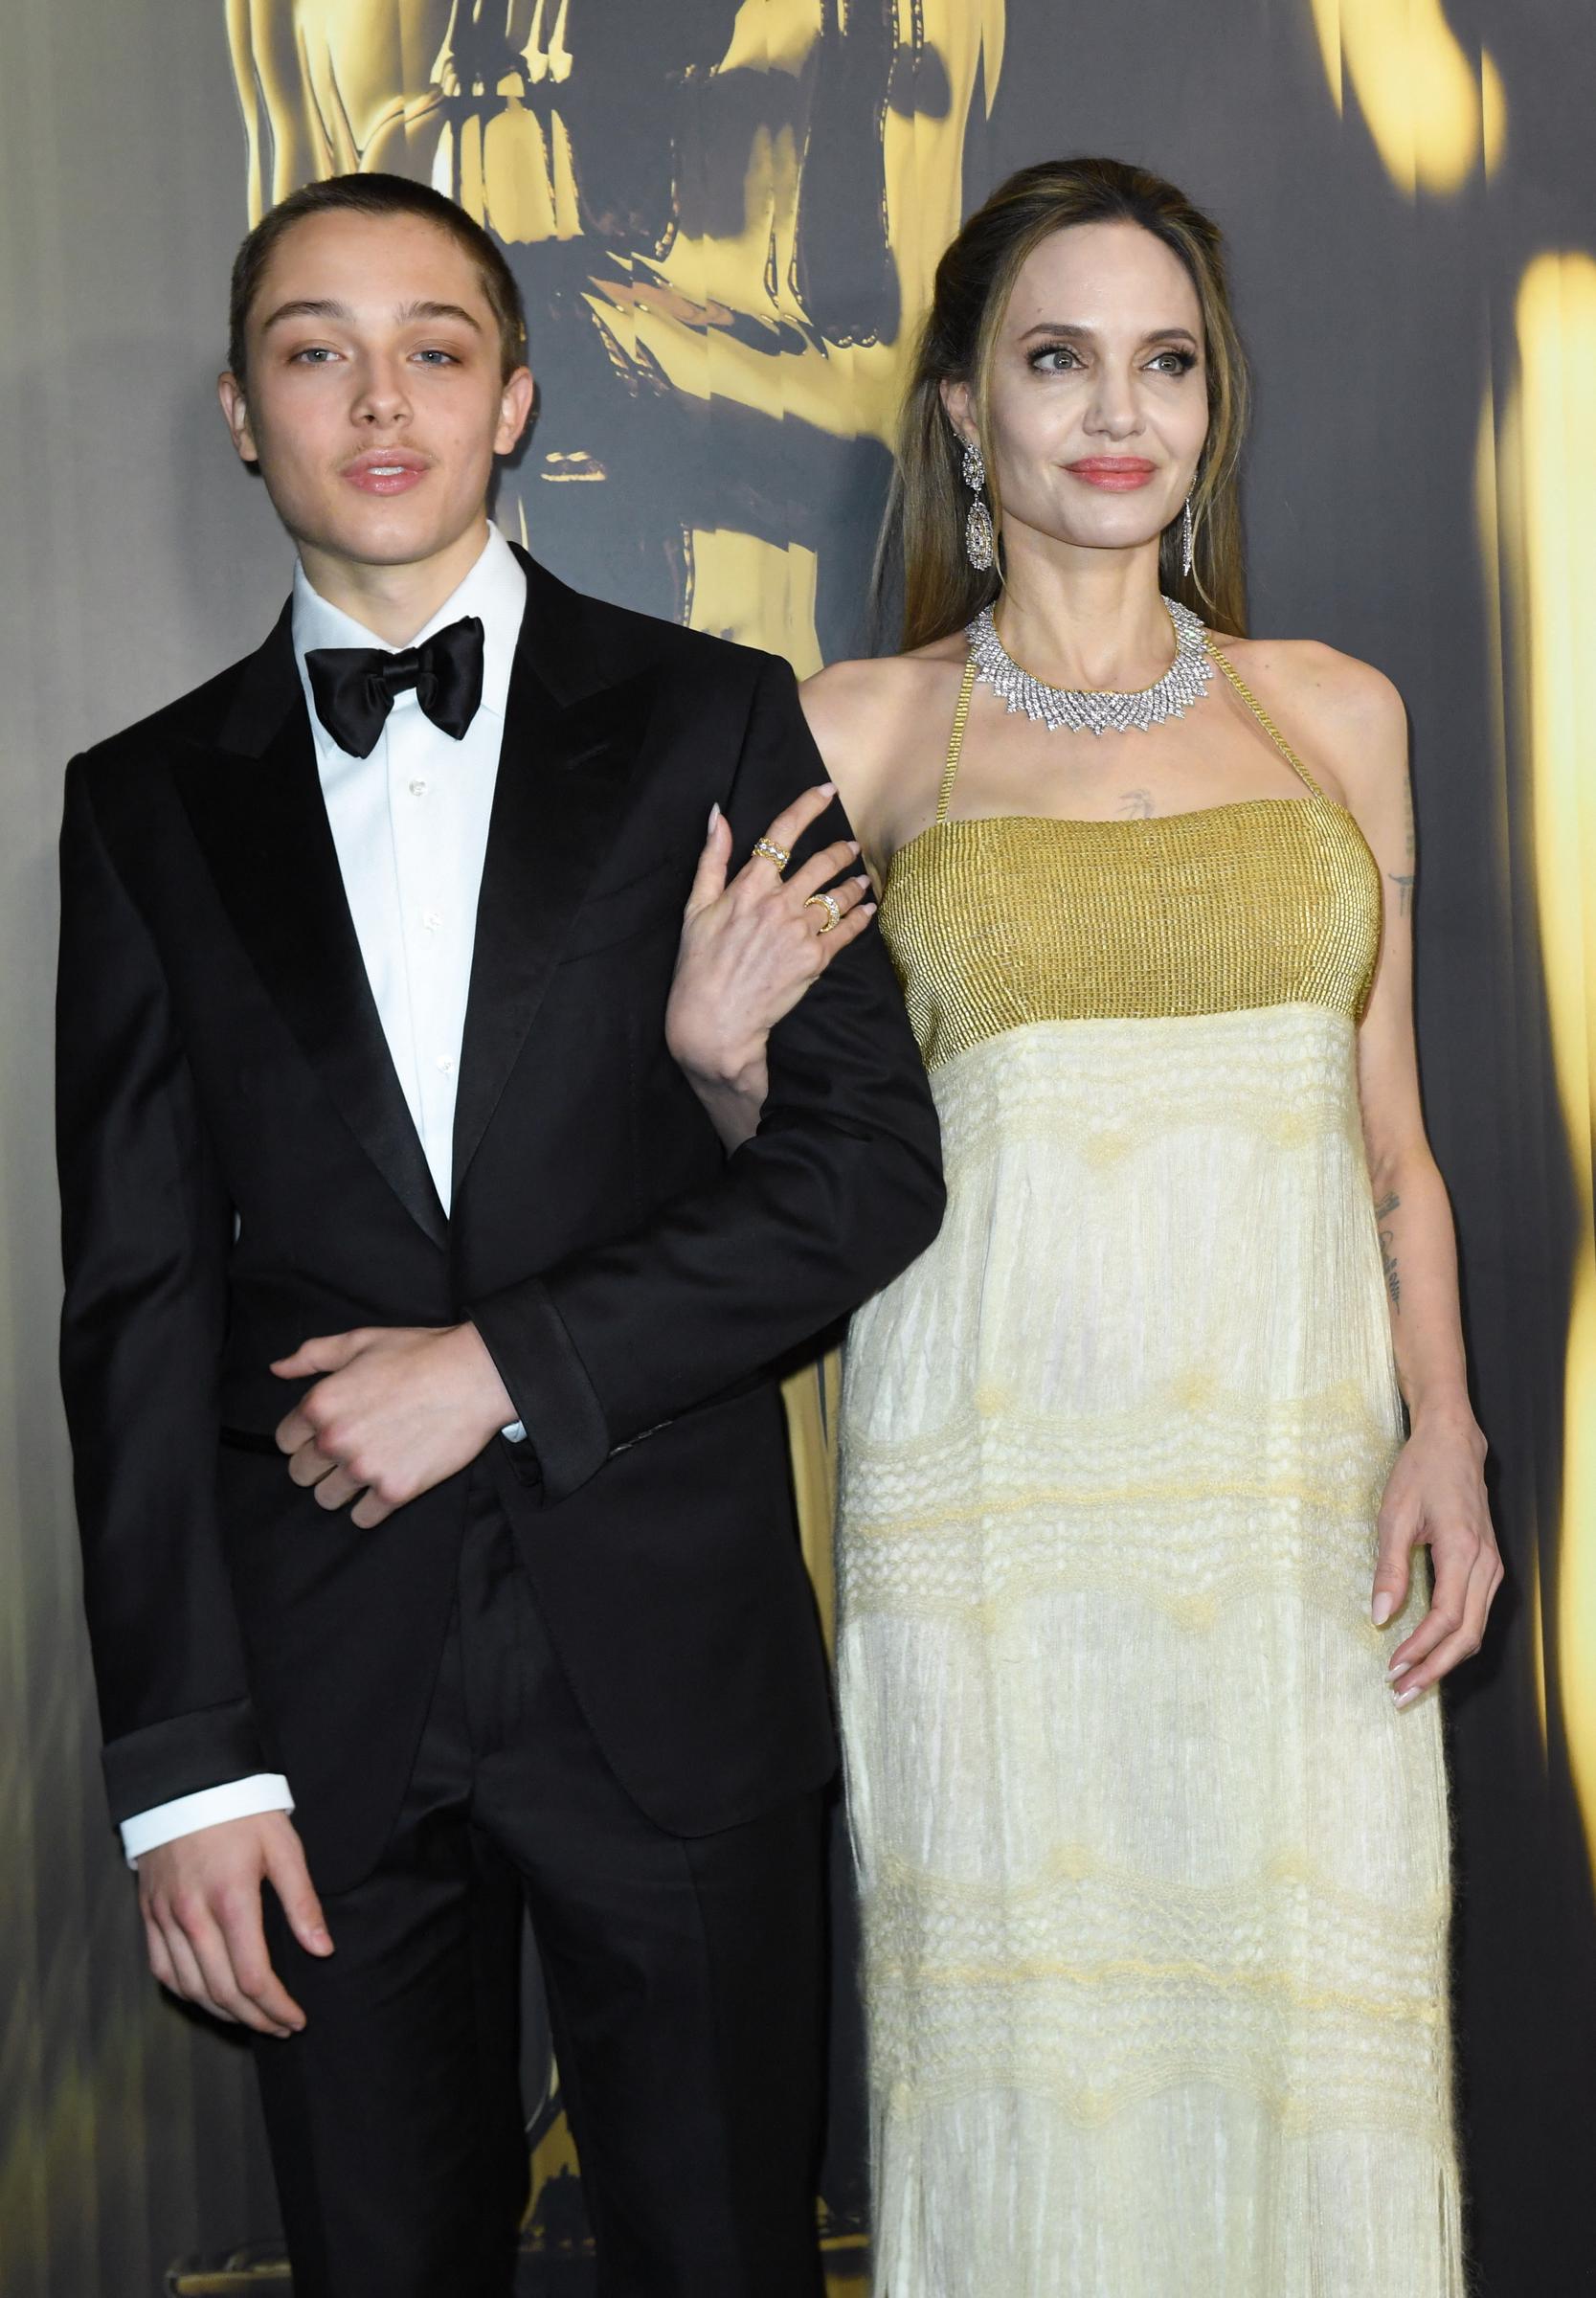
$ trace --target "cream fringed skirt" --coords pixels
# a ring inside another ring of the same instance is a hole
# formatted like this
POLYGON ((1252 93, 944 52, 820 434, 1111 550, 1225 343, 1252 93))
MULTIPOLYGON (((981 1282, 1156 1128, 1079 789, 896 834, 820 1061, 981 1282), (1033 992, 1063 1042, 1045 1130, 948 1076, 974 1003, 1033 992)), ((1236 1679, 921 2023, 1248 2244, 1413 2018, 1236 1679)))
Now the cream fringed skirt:
POLYGON ((988 1040, 937 1071, 951 1202, 937 1244, 854 1320, 843 1372, 839 1662, 850 1810, 861 1867, 873 2106, 878 2298, 1458 2298, 1463 2289, 1447 2007, 1449 1840, 1439 1718, 1433 1695, 1398 1713, 1382 1677, 1388 1652, 1425 1610, 1421 1573, 1403 1619, 1382 1633, 1368 1620, 1377 1511, 1402 1429, 1346 1019, 1302 1004, 1193 1019, 1040 1024, 988 1040))

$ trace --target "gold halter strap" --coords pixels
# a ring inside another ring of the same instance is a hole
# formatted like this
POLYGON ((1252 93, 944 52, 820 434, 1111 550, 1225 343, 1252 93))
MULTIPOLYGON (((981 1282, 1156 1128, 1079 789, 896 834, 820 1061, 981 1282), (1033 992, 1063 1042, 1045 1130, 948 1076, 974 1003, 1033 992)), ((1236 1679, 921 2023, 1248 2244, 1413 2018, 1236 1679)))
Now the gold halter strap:
MULTIPOLYGON (((1207 653, 1302 782, 1315 798, 1324 796, 1311 773, 1212 637, 1204 631, 1203 642, 1207 653)), ((966 665, 952 726, 935 817, 938 826, 946 822, 960 757, 978 666, 973 655, 966 665)))
POLYGON ((1210 634, 1205 631, 1203 635, 1204 647, 1248 709, 1275 745, 1291 767, 1315 797, 1323 798, 1323 793, 1300 757, 1261 705, 1210 634))
POLYGON ((973 655, 966 665, 955 712, 940 788, 935 822, 939 825, 946 823, 955 781, 958 766, 977 672, 977 664, 973 655))

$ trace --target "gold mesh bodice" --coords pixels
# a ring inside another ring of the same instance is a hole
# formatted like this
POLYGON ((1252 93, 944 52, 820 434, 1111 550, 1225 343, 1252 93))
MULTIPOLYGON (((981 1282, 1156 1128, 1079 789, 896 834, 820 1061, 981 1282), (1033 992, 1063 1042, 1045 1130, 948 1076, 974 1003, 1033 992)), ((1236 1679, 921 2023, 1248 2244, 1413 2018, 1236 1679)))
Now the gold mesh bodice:
POLYGON ((1005 1030, 1037 1022, 1202 1015, 1305 1002, 1361 1019, 1381 947, 1382 886, 1379 869, 1352 815, 1323 795, 1216 645, 1209 652, 1308 788, 1306 799, 1255 799, 1154 819, 1093 821, 1040 817, 946 818, 976 667, 967 667, 935 823, 901 847, 890 864, 879 918, 928 1070, 1005 1030))

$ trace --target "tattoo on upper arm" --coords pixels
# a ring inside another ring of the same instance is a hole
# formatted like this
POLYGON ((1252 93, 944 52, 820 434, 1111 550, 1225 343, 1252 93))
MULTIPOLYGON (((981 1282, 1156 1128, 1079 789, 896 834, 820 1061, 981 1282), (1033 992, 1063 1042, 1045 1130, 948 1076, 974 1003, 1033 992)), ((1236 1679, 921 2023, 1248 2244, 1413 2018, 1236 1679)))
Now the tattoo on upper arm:
MULTIPOLYGON (((1401 1295, 1401 1279, 1395 1249, 1394 1230, 1382 1226, 1379 1230, 1383 1274, 1393 1309, 1400 1313, 1401 1295)), ((1398 1193, 1390 1192, 1375 1207, 1377 1223, 1384 1223, 1400 1206, 1401 1201, 1398 1193)))
POLYGON ((1408 914, 1415 880, 1414 873, 1396 873, 1388 872, 1387 875, 1399 890, 1399 915, 1405 916, 1408 914))
POLYGON ((1122 792, 1117 811, 1121 819, 1145 819, 1154 817, 1156 810, 1151 793, 1143 787, 1122 792))

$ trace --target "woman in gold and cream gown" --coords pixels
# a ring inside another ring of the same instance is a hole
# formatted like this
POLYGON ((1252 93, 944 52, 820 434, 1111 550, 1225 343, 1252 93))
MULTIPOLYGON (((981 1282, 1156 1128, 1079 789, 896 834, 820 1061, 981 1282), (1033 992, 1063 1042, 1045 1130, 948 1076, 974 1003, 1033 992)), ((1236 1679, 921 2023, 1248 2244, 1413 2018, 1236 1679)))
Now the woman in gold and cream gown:
MULTIPOLYGON (((1449 1837, 1436 1679, 1477 1644, 1499 1573, 1465 1390, 1450 1217, 1419 1117, 1408 997, 1410 841, 1401 709, 1379 675, 1326 649, 1243 641, 1232 505, 1242 384, 1214 229, 1168 186, 1110 162, 1031 169, 996 194, 944 259, 901 449, 910 650, 824 673, 807 691, 811 719, 882 889, 879 915, 940 1107, 949 1202, 937 1243, 853 1320, 843 1365, 838 1656, 847 1789, 864 1896, 879 2298, 1456 2298, 1463 2290, 1448 2032, 1449 1837), (934 556, 968 444, 976 560, 1000 490, 1004 581, 934 556), (1043 687, 1035 661, 1129 670, 1043 687), (1185 570, 1187 487, 1209 547, 1185 570)), ((688 932, 706 975, 720 933, 724 1012, 750 997, 746 940, 782 909, 770 859, 756 857, 688 932)))

